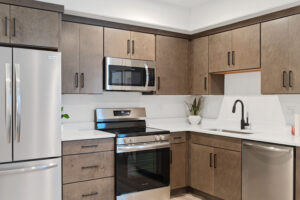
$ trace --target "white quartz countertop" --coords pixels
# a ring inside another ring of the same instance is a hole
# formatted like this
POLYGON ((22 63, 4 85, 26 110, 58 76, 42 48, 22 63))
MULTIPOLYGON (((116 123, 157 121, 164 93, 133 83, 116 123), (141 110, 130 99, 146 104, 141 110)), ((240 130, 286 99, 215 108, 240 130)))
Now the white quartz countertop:
POLYGON ((190 125, 187 121, 169 120, 155 120, 151 121, 147 122, 149 127, 167 130, 171 132, 183 132, 187 131, 199 133, 199 134, 203 133, 207 134, 214 135, 229 137, 255 141, 271 143, 283 145, 294 146, 300 147, 300 136, 295 136, 290 133, 288 129, 274 130, 246 130, 246 132, 250 132, 253 134, 241 134, 215 131, 207 130, 210 129, 225 129, 241 131, 239 130, 230 128, 226 128, 218 126, 206 126, 208 127, 197 125, 190 125))
POLYGON ((115 134, 110 133, 102 131, 94 130, 94 123, 79 123, 75 124, 67 124, 62 126, 62 141, 69 141, 82 140, 95 139, 114 138, 115 136, 115 134))

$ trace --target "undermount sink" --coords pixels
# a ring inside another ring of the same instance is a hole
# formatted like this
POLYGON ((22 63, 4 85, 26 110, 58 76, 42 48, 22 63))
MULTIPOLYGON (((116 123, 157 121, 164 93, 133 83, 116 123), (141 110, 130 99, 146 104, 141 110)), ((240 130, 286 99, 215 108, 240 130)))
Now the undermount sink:
POLYGON ((213 131, 224 132, 228 133, 243 134, 253 134, 253 133, 245 131, 232 130, 226 129, 208 129, 206 130, 213 131))

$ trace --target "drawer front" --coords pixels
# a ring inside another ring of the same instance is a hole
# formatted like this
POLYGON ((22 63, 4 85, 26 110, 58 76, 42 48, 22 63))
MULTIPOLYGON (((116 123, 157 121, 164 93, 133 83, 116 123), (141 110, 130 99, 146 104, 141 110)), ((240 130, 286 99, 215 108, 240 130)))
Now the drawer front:
POLYGON ((177 132, 175 133, 171 133, 171 143, 182 143, 186 142, 186 132, 177 132))
POLYGON ((114 176, 114 151, 109 151, 105 152, 99 152, 95 153, 85 154, 66 156, 63 157, 63 184, 69 183, 73 183, 75 182, 88 180, 114 176))
POLYGON ((192 143, 204 145, 213 147, 236 151, 241 151, 241 139, 235 138, 226 137, 220 136, 211 135, 200 133, 191 133, 191 141, 192 143))
POLYGON ((103 178, 105 179, 101 179, 95 180, 82 182, 64 185, 63 188, 63 200, 80 200, 84 199, 93 200, 114 200, 114 178, 103 178))
POLYGON ((87 140, 73 141, 63 142, 63 155, 68 155, 84 153, 89 153, 103 151, 110 151, 114 150, 114 140, 113 138, 110 138, 106 139, 99 139, 87 140))

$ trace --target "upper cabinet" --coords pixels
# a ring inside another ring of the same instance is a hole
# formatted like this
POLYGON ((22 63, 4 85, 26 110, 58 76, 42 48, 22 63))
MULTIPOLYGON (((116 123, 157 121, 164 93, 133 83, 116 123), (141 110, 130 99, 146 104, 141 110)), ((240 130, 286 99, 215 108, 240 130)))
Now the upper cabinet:
POLYGON ((185 39, 163 36, 158 35, 156 38, 156 61, 157 67, 156 65, 157 83, 157 94, 164 95, 185 95, 189 93, 188 70, 188 51, 189 41, 185 39))
POLYGON ((61 17, 59 13, 55 12, 42 10, 16 6, 12 6, 0 4, 0 43, 8 43, 17 45, 34 46, 45 48, 58 49, 59 43, 60 32, 61 22, 61 17))
POLYGON ((236 70, 240 70, 260 68, 260 24, 254 25, 238 29, 209 36, 209 72, 223 72, 236 70))
POLYGON ((104 56, 108 57, 127 58, 143 60, 155 60, 155 35, 151 34, 142 33, 136 32, 132 32, 128 31, 109 28, 104 28, 104 56))
POLYGON ((209 63, 208 41, 208 37, 203 37, 201 38, 195 39, 191 41, 190 50, 190 63, 191 67, 189 80, 191 80, 191 94, 195 95, 220 94, 224 93, 224 75, 213 75, 208 73, 209 63))
POLYGON ((62 92, 65 94, 75 94, 79 93, 90 94, 100 94, 103 90, 103 76, 102 72, 103 54, 103 27, 93 26, 73 23, 67 22, 63 22, 62 31, 62 92))
POLYGON ((262 47, 261 45, 262 53, 261 57, 262 67, 262 74, 261 78, 262 92, 264 94, 277 94, 300 93, 300 47, 300 38, 299 34, 300 30, 300 15, 294 15, 294 16, 283 18, 276 20, 267 22, 262 24, 262 47))

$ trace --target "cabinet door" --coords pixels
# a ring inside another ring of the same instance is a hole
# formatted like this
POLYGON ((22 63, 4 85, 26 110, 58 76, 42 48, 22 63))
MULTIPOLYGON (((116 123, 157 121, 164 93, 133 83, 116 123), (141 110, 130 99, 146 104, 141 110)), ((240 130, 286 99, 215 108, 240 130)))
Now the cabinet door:
POLYGON ((289 57, 289 42, 288 35, 289 25, 288 18, 283 18, 276 20, 262 23, 261 28, 261 64, 262 68, 261 79, 261 88, 263 94, 280 94, 288 92, 288 80, 289 57))
POLYGON ((79 24, 67 22, 63 22, 62 25, 62 60, 62 93, 66 94, 70 94, 79 93, 79 24))
POLYGON ((241 183, 241 152, 238 152, 221 149, 215 148, 214 151, 215 158, 214 159, 214 165, 215 169, 214 174, 214 196, 216 196, 225 200, 241 200, 241 192, 242 188, 241 183))
POLYGON ((171 189, 183 188, 187 186, 186 181, 186 170, 187 162, 186 164, 187 154, 187 147, 185 141, 184 143, 172 144, 171 148, 172 152, 172 161, 170 171, 170 181, 171 189))
POLYGON ((192 88, 192 94, 197 95, 201 95, 208 94, 208 37, 204 37, 202 38, 196 39, 191 42, 191 68, 192 88))
POLYGON ((295 15, 290 17, 289 18, 289 43, 288 48, 289 46, 289 73, 288 71, 289 79, 289 84, 288 82, 289 88, 289 93, 300 93, 300 34, 299 36, 300 30, 300 15, 295 15))
POLYGON ((188 88, 189 90, 188 83, 188 40, 170 37, 162 36, 156 36, 156 47, 157 79, 158 83, 157 84, 158 88, 157 89, 157 94, 170 95, 183 95, 188 94, 188 88))
POLYGON ((10 11, 9 5, 1 4, 0 5, 0 42, 3 43, 9 43, 10 41, 10 36, 9 38, 10 33, 9 26, 9 19, 10 15, 9 11, 10 11))
POLYGON ((130 45, 131 47, 130 38, 130 31, 118 30, 119 29, 104 28, 104 56, 108 57, 125 58, 130 58, 131 56, 131 50, 130 45))
POLYGON ((61 23, 60 17, 59 13, 29 8, 14 6, 10 6, 11 16, 11 32, 12 30, 11 37, 11 43, 16 44, 37 46, 44 47, 48 47, 57 49, 59 41, 59 31, 61 23))
POLYGON ((241 70, 242 69, 247 69, 260 68, 260 24, 255 24, 257 25, 254 25, 238 29, 232 31, 232 52, 231 63, 233 67, 241 70))
POLYGON ((103 91, 103 75, 102 71, 103 71, 102 65, 103 61, 103 27, 94 26, 86 25, 80 25, 80 60, 79 58, 80 66, 80 93, 85 93, 92 94, 94 93, 98 94, 103 91))
POLYGON ((213 148, 211 147, 195 144, 191 144, 190 147, 190 186, 193 188, 209 194, 213 195, 214 187, 214 182, 213 178, 214 174, 213 161, 212 155, 213 157, 213 148))
POLYGON ((131 50, 131 57, 132 59, 149 60, 155 60, 155 36, 152 34, 148 34, 136 32, 131 32, 131 45, 132 43, 131 50))
POLYGON ((232 67, 231 62, 231 31, 227 31, 229 32, 225 32, 209 36, 209 72, 218 72, 234 70, 235 68, 232 67))

